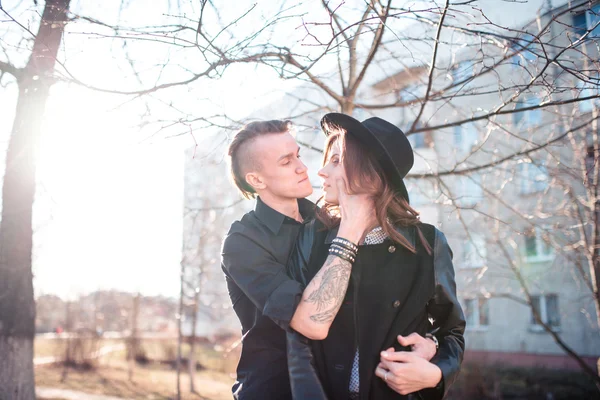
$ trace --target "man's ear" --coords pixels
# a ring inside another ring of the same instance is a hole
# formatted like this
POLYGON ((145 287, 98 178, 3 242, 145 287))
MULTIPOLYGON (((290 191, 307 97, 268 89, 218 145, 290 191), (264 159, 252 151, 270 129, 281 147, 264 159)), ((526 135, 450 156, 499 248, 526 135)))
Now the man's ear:
POLYGON ((245 175, 246 182, 250 185, 250 186, 256 190, 261 190, 267 187, 266 186, 266 185, 259 174, 254 172, 250 172, 245 175))

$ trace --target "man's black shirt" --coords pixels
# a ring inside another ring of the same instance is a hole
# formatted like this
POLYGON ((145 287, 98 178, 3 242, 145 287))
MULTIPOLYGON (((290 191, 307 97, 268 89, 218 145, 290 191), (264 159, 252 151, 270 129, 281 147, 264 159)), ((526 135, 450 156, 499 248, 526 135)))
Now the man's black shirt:
MULTIPOLYGON (((233 224, 223 243, 222 256, 222 268, 224 272, 232 305, 241 323, 243 338, 242 352, 237 371, 237 380, 233 387, 234 397, 241 400, 264 399, 291 399, 286 352, 286 340, 285 329, 287 329, 302 295, 303 289, 301 285, 288 277, 285 266, 302 224, 274 210, 258 198, 255 209, 233 224)), ((305 222, 311 220, 314 216, 315 205, 306 199, 298 199, 300 212, 305 222)))

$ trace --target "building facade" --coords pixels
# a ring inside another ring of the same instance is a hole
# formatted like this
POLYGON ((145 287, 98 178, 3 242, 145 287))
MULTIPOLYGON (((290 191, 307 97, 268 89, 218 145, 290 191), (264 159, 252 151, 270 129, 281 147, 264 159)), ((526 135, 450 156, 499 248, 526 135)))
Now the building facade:
MULTIPOLYGON (((421 214, 421 219, 439 227, 445 233, 453 250, 458 292, 467 317, 467 359, 525 365, 577 368, 565 351, 568 347, 593 366, 600 355, 600 336, 589 267, 589 238, 593 236, 594 182, 598 182, 596 163, 598 147, 598 52, 600 8, 599 2, 535 1, 526 3, 480 2, 481 12, 454 13, 452 22, 444 29, 429 92, 432 99, 421 111, 421 99, 427 91, 431 48, 416 38, 434 36, 436 25, 411 25, 412 40, 386 44, 390 57, 369 73, 355 103, 371 105, 354 108, 353 114, 358 120, 379 115, 407 131, 416 154, 414 167, 406 180, 412 204, 421 214), (477 34, 452 27, 483 26, 477 34), (393 107, 375 106, 395 103, 393 107)), ((318 175, 324 138, 318 123, 324 113, 337 110, 336 104, 315 85, 306 84, 282 96, 281 100, 252 114, 251 119, 293 118, 315 190, 313 201, 320 195, 318 175)), ((186 208, 206 190, 207 182, 197 176, 205 168, 189 162, 186 166, 186 208)), ((224 222, 240 216, 248 204, 217 216, 224 222)), ((235 202, 236 192, 230 188, 228 201, 235 202)), ((335 84, 335 77, 327 76, 323 81, 335 84)), ((217 169, 225 171, 223 162, 217 169)))

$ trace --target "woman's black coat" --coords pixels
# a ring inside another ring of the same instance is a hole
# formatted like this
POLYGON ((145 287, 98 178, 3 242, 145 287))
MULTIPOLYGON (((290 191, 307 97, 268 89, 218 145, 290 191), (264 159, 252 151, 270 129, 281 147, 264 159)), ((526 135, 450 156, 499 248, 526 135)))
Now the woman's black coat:
MULTIPOLYGON (((398 399, 409 398, 393 391, 375 373, 381 351, 393 346, 397 351, 411 351, 400 346, 396 339, 398 334, 405 335, 415 332, 423 336, 428 332, 433 332, 441 345, 432 361, 442 370, 442 381, 438 387, 417 392, 417 396, 426 400, 437 400, 442 398, 456 378, 463 359, 465 319, 456 295, 452 254, 444 234, 429 224, 419 224, 420 229, 434 252, 430 256, 419 241, 416 227, 398 228, 399 232, 417 248, 416 254, 389 240, 377 245, 360 246, 345 299, 331 327, 327 338, 321 341, 311 341, 293 331, 287 333, 289 373, 294 399, 316 399, 345 400, 349 398, 348 388, 352 363, 357 345, 360 353, 360 399, 398 399)), ((317 220, 305 226, 289 259, 288 274, 306 285, 324 263, 332 240, 336 235, 336 230, 326 232, 317 220)))

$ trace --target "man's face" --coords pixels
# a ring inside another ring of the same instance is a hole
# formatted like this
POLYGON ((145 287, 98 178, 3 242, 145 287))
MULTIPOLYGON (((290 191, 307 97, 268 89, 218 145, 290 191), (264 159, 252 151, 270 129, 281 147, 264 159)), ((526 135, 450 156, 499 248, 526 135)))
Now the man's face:
POLYGON ((299 147, 294 138, 289 132, 278 134, 270 134, 259 137, 253 141, 251 150, 261 166, 260 170, 254 172, 259 181, 260 186, 255 188, 260 196, 267 194, 277 198, 303 198, 312 194, 313 189, 308 177, 307 168, 304 163, 300 160, 299 147))

